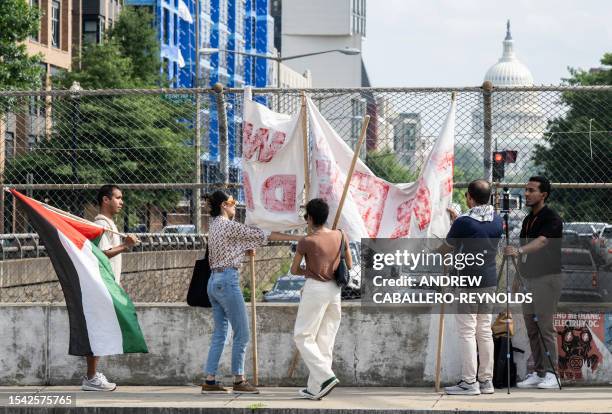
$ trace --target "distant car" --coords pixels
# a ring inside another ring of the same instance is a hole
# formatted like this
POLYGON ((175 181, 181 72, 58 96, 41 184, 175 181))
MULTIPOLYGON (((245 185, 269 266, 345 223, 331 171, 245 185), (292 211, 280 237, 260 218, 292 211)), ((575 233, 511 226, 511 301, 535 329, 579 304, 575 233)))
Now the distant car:
POLYGON ((147 226, 144 224, 136 224, 136 225, 130 228, 129 231, 131 233, 147 233, 147 226))
POLYGON ((608 224, 604 222, 569 222, 563 224, 563 230, 569 230, 577 232, 580 239, 583 244, 584 248, 592 249, 592 241, 595 235, 603 228, 608 224))
POLYGON ((562 233, 562 247, 567 248, 582 248, 582 243, 577 232, 573 230, 566 230, 564 229, 562 233))
POLYGON ((303 276, 292 275, 290 272, 285 275, 280 277, 276 282, 271 290, 265 293, 263 298, 265 302, 300 302, 301 290, 305 283, 305 277, 303 276))
POLYGON ((195 225, 194 225, 188 224, 190 225, 172 225, 166 226, 162 229, 162 233, 169 234, 192 234, 196 233, 195 225))
POLYGON ((600 263, 605 267, 612 267, 612 225, 608 225, 599 232, 594 240, 598 258, 600 263))
POLYGON ((599 272, 590 250, 579 248, 562 248, 562 278, 561 299, 567 301, 601 301, 605 294, 599 282, 599 272))

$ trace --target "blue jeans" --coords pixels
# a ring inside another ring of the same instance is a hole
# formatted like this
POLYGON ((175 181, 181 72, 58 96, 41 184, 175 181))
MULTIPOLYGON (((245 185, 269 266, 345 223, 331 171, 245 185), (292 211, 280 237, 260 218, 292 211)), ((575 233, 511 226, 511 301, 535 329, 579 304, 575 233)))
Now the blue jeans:
POLYGON ((238 270, 232 269, 226 269, 225 271, 212 273, 207 286, 207 291, 211 302, 214 322, 214 328, 204 372, 208 375, 216 375, 221 355, 223 351, 228 329, 228 320, 231 325, 234 335, 233 339, 231 364, 233 375, 243 375, 246 349, 249 339, 249 326, 245 303, 240 287, 238 270))

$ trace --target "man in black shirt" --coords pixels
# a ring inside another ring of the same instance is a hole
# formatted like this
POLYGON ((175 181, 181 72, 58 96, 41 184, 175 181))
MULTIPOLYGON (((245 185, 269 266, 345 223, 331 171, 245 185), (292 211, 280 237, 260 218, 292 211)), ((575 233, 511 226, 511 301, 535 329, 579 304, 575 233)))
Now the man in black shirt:
POLYGON ((550 389, 559 387, 555 374, 558 368, 557 333, 553 325, 553 318, 561 292, 561 251, 562 221, 559 215, 545 204, 551 190, 550 182, 545 177, 536 176, 530 178, 525 188, 526 205, 531 207, 531 212, 523 221, 520 236, 521 247, 517 248, 510 246, 506 247, 505 254, 519 257, 519 268, 527 291, 532 293, 534 302, 523 306, 524 318, 535 366, 535 372, 529 374, 525 380, 516 385, 520 388, 539 388, 550 389), (546 348, 550 354, 552 366, 545 352, 546 348), (538 331, 538 323, 541 334, 541 340, 538 331))

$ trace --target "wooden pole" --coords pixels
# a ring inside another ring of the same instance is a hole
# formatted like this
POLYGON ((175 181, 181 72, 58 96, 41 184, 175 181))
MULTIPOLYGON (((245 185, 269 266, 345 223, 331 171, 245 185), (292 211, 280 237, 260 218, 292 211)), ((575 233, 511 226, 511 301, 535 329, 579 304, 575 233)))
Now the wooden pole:
MULTIPOLYGON (((126 237, 126 233, 117 232, 113 230, 97 224, 85 219, 55 207, 49 205, 40 201, 32 199, 46 208, 60 215, 80 222, 86 224, 101 228, 105 231, 114 234, 116 234, 124 238, 126 237)), ((5 192, 10 192, 9 188, 4 188, 5 192)))
POLYGON ((305 180, 304 187, 305 191, 304 198, 304 206, 308 202, 308 198, 310 193, 310 187, 309 164, 309 154, 308 131, 308 115, 306 99, 306 95, 304 91, 302 91, 301 96, 302 120, 303 149, 304 159, 304 176, 305 180))
MULTIPOLYGON (((437 393, 441 391, 440 385, 441 379, 441 359, 443 348, 444 321, 445 311, 445 306, 442 302, 440 309, 437 344, 435 374, 435 389, 437 393)), ((451 102, 454 102, 456 98, 456 93, 452 91, 451 96, 451 102)))
POLYGON ((257 340, 256 308, 256 289, 255 266, 255 250, 251 250, 249 257, 249 262, 251 281, 251 319, 252 349, 253 371, 253 384, 258 387, 258 363, 257 340))
MULTIPOLYGON (((308 124, 308 113, 307 108, 306 95, 304 91, 302 91, 301 96, 303 142, 304 164, 304 175, 305 179, 304 192, 304 206, 308 203, 309 199, 310 189, 309 162, 308 124)), ((287 373, 287 378, 292 378, 299 360, 299 351, 295 348, 291 359, 287 373)))
POLYGON ((338 224, 343 206, 349 189, 350 183, 355 167, 359 154, 361 147, 366 137, 367 128, 370 120, 370 115, 365 115, 362 126, 361 134, 356 146, 353 157, 346 179, 341 199, 337 209, 335 217, 332 228, 336 229, 338 224))
POLYGON ((436 392, 440 392, 441 368, 441 359, 443 343, 444 323, 444 303, 442 303, 440 310, 438 331, 437 350, 436 358, 435 375, 435 388, 436 392))

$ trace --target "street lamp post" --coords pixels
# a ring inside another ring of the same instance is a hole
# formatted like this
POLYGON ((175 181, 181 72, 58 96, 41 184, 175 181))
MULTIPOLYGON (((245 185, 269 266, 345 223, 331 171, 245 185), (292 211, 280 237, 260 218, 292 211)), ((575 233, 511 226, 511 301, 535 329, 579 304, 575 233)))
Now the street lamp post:
POLYGON ((279 52, 276 56, 265 55, 267 54, 250 53, 239 51, 214 48, 205 48, 199 49, 199 53, 205 54, 222 53, 233 53, 246 56, 259 58, 276 61, 277 65, 277 75, 276 88, 281 88, 280 73, 281 63, 285 61, 290 60, 324 54, 337 52, 346 55, 357 55, 361 53, 359 49, 345 47, 344 49, 333 49, 288 56, 282 57, 279 52))

